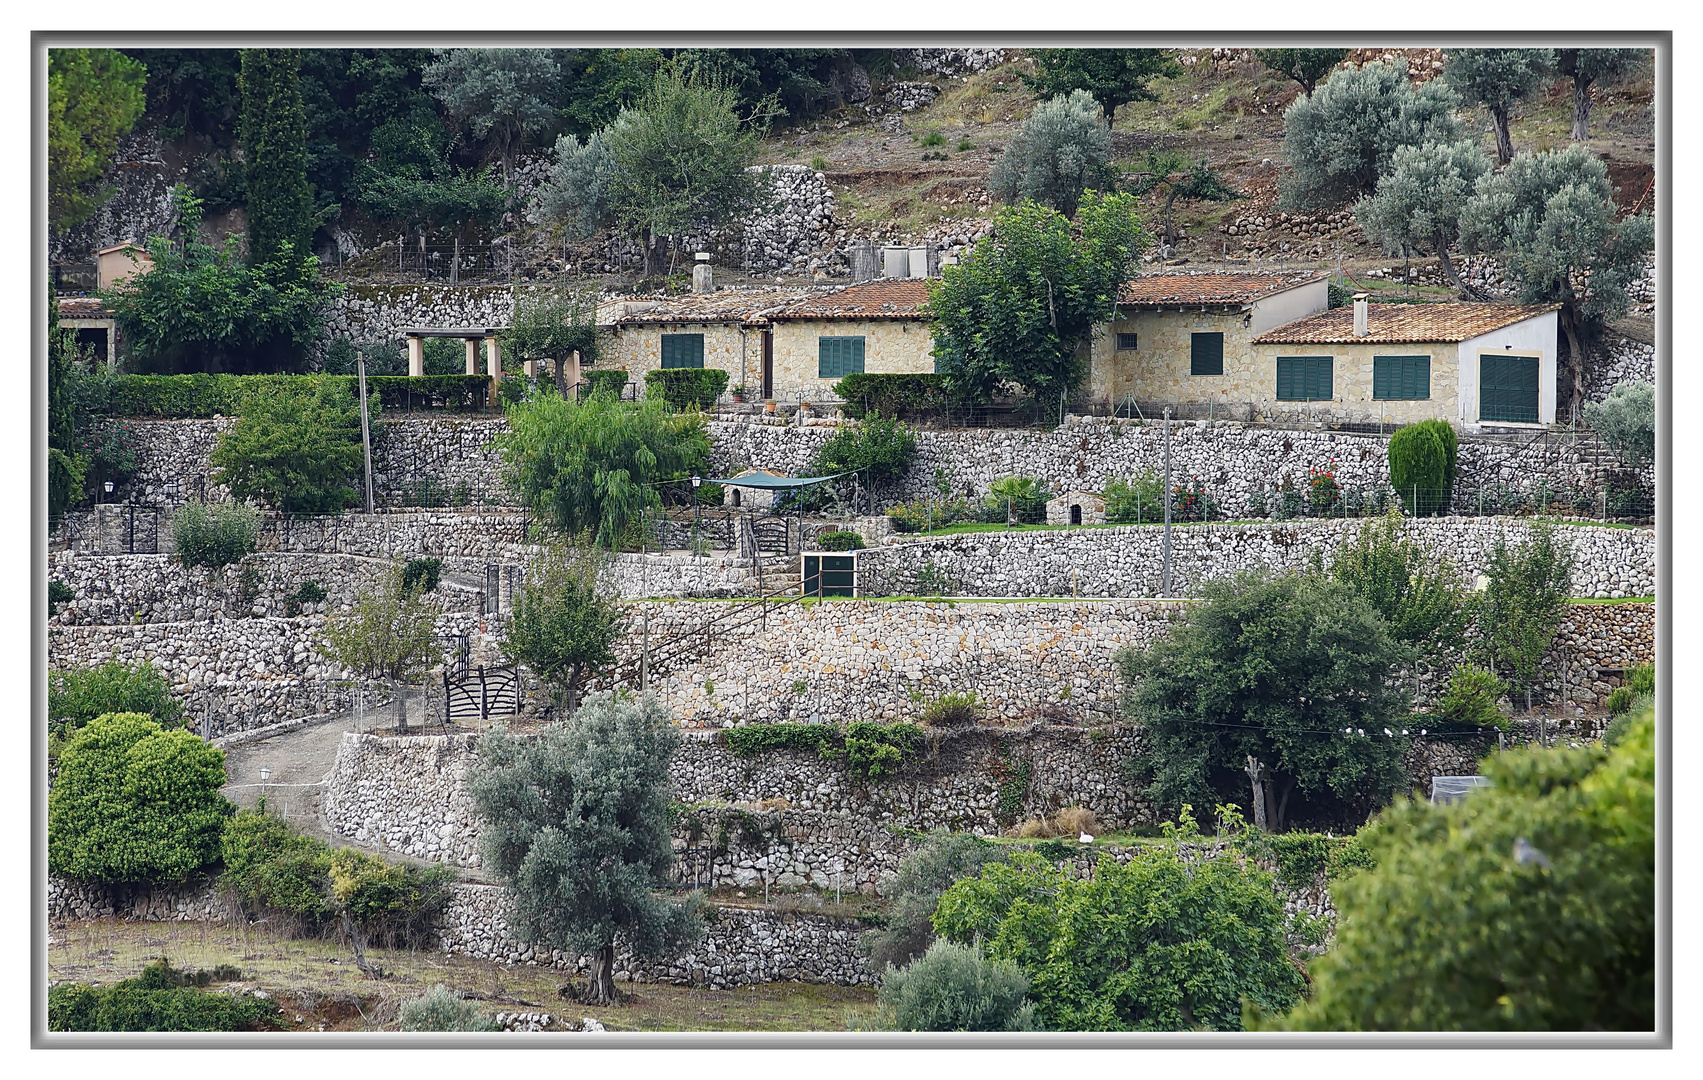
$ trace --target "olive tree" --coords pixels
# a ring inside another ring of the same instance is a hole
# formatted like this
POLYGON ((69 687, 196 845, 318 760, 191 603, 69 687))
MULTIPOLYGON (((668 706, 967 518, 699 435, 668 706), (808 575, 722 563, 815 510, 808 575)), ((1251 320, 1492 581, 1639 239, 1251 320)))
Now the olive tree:
POLYGON ((1617 384, 1603 402, 1585 404, 1585 419, 1621 457, 1627 464, 1635 467, 1652 460, 1655 452, 1655 388, 1650 382, 1628 381, 1617 384))
POLYGON ((1024 123, 988 176, 989 191, 1009 204, 1028 198, 1073 217, 1084 189, 1112 190, 1116 181, 1109 164, 1112 148, 1110 125, 1092 95, 1081 89, 1057 96, 1037 107, 1024 123))
POLYGON ((1597 81, 1613 82, 1633 74, 1652 56, 1649 49, 1572 49, 1556 49, 1558 72, 1573 81, 1574 107, 1570 138, 1576 141, 1587 139, 1590 114, 1593 102, 1591 88, 1597 81))
POLYGON ((1551 49, 1458 49, 1450 52, 1443 69, 1443 79, 1468 101, 1484 105, 1489 112, 1496 140, 1498 165, 1506 165, 1514 158, 1509 125, 1509 112, 1517 104, 1541 88, 1554 71, 1556 57, 1551 49))
POLYGON ((546 130, 555 118, 553 100, 559 85, 561 72, 552 50, 537 48, 460 48, 438 50, 434 62, 423 70, 422 81, 452 116, 465 125, 475 139, 486 142, 500 162, 505 186, 512 186, 513 161, 527 137, 546 130))
POLYGON ((1360 199, 1354 206, 1355 218, 1368 235, 1392 247, 1437 256, 1446 277, 1458 289, 1466 291, 1448 251, 1459 239, 1461 214, 1480 178, 1492 171, 1491 162, 1474 141, 1463 141, 1397 147, 1391 156, 1390 171, 1379 178, 1375 194, 1360 199))
POLYGON ((666 957, 699 938, 703 929, 695 901, 672 902, 657 896, 672 866, 669 761, 680 740, 665 708, 654 695, 633 699, 604 694, 593 696, 563 723, 549 726, 536 738, 516 736, 500 729, 485 737, 466 783, 484 827, 482 837, 485 865, 508 888, 510 925, 521 941, 590 957, 586 1002, 604 1004, 614 997, 613 968, 617 937, 640 957, 666 957))
POLYGON ((1167 246, 1173 244, 1176 237, 1173 228, 1173 206, 1177 198, 1217 202, 1243 198, 1241 194, 1228 186, 1223 177, 1211 164, 1208 157, 1192 158, 1181 151, 1155 149, 1148 152, 1137 167, 1133 181, 1126 189, 1136 194, 1145 194, 1163 188, 1164 195, 1161 211, 1161 243, 1167 246))
POLYGON ((1295 81, 1302 87, 1305 96, 1311 96, 1319 79, 1323 78, 1348 56, 1350 49, 1316 49, 1255 49, 1256 58, 1269 69, 1295 81))

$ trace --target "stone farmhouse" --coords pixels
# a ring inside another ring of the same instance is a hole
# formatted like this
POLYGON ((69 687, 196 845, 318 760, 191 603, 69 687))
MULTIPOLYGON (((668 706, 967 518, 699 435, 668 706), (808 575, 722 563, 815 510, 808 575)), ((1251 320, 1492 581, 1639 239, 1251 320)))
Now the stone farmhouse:
MULTIPOLYGON (((1087 400, 1121 406, 1179 405, 1179 413, 1249 421, 1398 424, 1436 417, 1468 427, 1554 423, 1556 406, 1557 308, 1494 303, 1372 304, 1361 294, 1352 307, 1329 308, 1326 274, 1241 272, 1146 274, 1128 283, 1112 320, 1095 328, 1088 351, 1087 400)), ((605 360, 641 379, 645 371, 669 367, 712 367, 729 371, 729 385, 760 399, 832 400, 836 381, 849 374, 916 374, 936 371, 926 313, 927 287, 922 279, 884 279, 843 288, 731 289, 660 299, 607 302, 597 320, 611 337, 605 360)))

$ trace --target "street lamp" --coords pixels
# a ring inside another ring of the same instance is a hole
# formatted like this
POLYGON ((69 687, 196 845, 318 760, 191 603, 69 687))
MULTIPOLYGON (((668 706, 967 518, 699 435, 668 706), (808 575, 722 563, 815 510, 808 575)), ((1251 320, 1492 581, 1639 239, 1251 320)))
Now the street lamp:
POLYGON ((260 776, 262 783, 262 793, 260 801, 260 805, 264 810, 265 798, 265 784, 269 780, 271 773, 270 767, 262 766, 260 772, 260 776))
POLYGON ((694 525, 692 537, 692 551, 695 557, 698 553, 699 537, 699 508, 698 491, 703 479, 695 473, 691 478, 693 508, 694 514, 694 525))
POLYGON ((106 480, 103 485, 104 491, 109 501, 114 489, 114 482, 110 480, 106 480))

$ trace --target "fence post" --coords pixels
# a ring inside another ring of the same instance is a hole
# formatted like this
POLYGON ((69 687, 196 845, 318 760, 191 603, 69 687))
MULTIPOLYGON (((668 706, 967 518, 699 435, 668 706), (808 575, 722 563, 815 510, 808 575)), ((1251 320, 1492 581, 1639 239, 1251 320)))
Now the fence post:
POLYGON ((482 663, 477 669, 481 689, 480 700, 480 711, 479 715, 481 730, 483 722, 488 718, 488 704, 487 687, 485 675, 485 667, 482 663))

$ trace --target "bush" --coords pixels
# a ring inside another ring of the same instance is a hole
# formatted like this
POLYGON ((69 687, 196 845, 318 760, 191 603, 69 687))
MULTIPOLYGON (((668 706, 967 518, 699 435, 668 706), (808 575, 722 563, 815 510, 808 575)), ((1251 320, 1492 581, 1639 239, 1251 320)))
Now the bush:
POLYGON ((336 513, 358 502, 355 486, 364 466, 358 405, 353 396, 326 379, 312 382, 288 384, 269 394, 247 396, 239 403, 237 423, 223 434, 210 458, 217 481, 229 487, 235 499, 257 501, 290 514, 336 513))
POLYGON ((84 881, 123 883, 179 881, 219 860, 221 834, 233 807, 218 791, 225 782, 224 753, 183 730, 166 731, 150 717, 131 713, 100 715, 71 737, 60 755, 58 776, 49 794, 49 871, 84 881))
POLYGON ((403 591, 411 591, 417 587, 421 592, 432 592, 439 586, 442 563, 442 558, 412 558, 403 565, 401 584, 403 591))
POLYGON ((132 713, 147 716, 166 728, 181 726, 183 705, 171 695, 169 682, 145 659, 133 666, 114 661, 90 667, 50 671, 48 689, 48 716, 50 730, 64 736, 77 731, 99 716, 114 713, 132 713))
POLYGON ((843 377, 835 386, 835 392, 843 401, 842 414, 858 420, 873 413, 904 420, 909 414, 934 412, 956 403, 947 392, 945 376, 937 374, 854 374, 843 377))
POLYGON ((1164 513, 1163 482, 1157 474, 1150 470, 1128 482, 1121 479, 1113 479, 1107 483, 1104 494, 1106 502, 1106 518, 1109 523, 1122 524, 1138 524, 1163 521, 1164 513))
POLYGON ((896 772, 908 757, 914 756, 923 741, 922 729, 911 723, 882 724, 867 722, 853 722, 842 728, 825 724, 763 724, 731 729, 725 732, 726 743, 736 755, 748 757, 780 748, 814 749, 822 760, 844 759, 848 773, 861 779, 879 778, 896 772))
POLYGON ((1631 713, 1642 700, 1652 700, 1655 690, 1653 665, 1635 665, 1627 669, 1623 685, 1614 689, 1609 695, 1606 704, 1609 714, 1617 717, 1631 713))
POLYGON ((580 392, 582 397, 598 393, 605 393, 618 398, 622 396, 628 383, 632 381, 629 372, 624 369, 612 368, 581 370, 582 387, 580 392))
POLYGON ((1456 472, 1457 436, 1452 426, 1441 419, 1430 419, 1404 427, 1391 437, 1388 447, 1388 461, 1391 484, 1407 505, 1408 513, 1417 516, 1427 507, 1434 513, 1445 511, 1448 503, 1447 492, 1451 489, 1456 472))
POLYGON ((880 1030, 913 1031, 1035 1031, 1034 1005, 1025 999, 1029 980, 1013 965, 986 959, 979 942, 968 946, 940 940, 905 968, 887 968, 878 992, 875 1027, 880 1030))
POLYGON ((854 531, 835 531, 822 533, 818 536, 816 545, 820 550, 829 551, 849 551, 861 549, 867 546, 861 534, 854 531))
POLYGON ((657 395, 670 407, 678 411, 702 411, 710 409, 727 387, 729 374, 726 370, 712 368, 651 369, 645 376, 646 396, 657 395))
POLYGON ((1045 523, 1046 503, 1052 496, 1051 489, 1043 479, 1031 476, 1008 475, 992 481, 985 505, 988 510, 997 514, 996 521, 1009 521, 1013 517, 1020 523, 1034 524, 1045 523))
POLYGON ((1630 466, 1635 467, 1654 459, 1655 448, 1655 411, 1654 388, 1651 383, 1630 381, 1617 384, 1603 403, 1587 402, 1584 409, 1585 419, 1622 458, 1630 466))
POLYGON ((963 497, 949 497, 938 499, 916 500, 888 508, 887 515, 896 532, 908 534, 940 527, 962 521, 978 520, 982 508, 963 497))
POLYGON ((919 718, 922 723, 929 727, 939 727, 956 726, 975 723, 979 713, 979 703, 974 691, 961 693, 949 693, 936 698, 924 709, 919 718))
POLYGON ((887 923, 883 928, 865 933, 859 943, 876 971, 884 971, 890 966, 904 966, 923 953, 936 938, 931 920, 941 894, 962 878, 977 875, 987 863, 1004 860, 1005 850, 995 844, 969 833, 934 833, 924 838, 918 848, 901 862, 891 886, 883 882, 883 892, 890 898, 887 923))
POLYGON ((1509 722, 1499 711, 1497 702, 1507 692, 1507 688, 1493 672, 1480 668, 1462 665, 1455 668, 1439 706, 1441 715, 1453 723, 1476 727, 1490 727, 1505 728, 1509 722))
POLYGON ((68 603, 75 599, 75 592, 59 578, 50 579, 48 587, 48 602, 50 615, 56 613, 54 609, 61 604, 68 603))
POLYGON ((260 521, 260 512, 249 506, 236 502, 208 504, 192 502, 183 504, 174 513, 171 520, 172 538, 179 562, 186 566, 204 566, 215 570, 239 561, 257 550, 260 521))
POLYGON ((476 1006, 440 983, 435 985, 423 995, 406 1000, 400 1005, 399 1030, 406 1031, 460 1032, 498 1031, 493 1019, 480 1012, 476 1006))
MULTIPOLYGON (((48 998, 48 1030, 63 1032, 120 1032, 253 1031, 281 1029, 281 1016, 275 1002, 248 994, 239 995, 195 988, 209 972, 199 972, 192 976, 172 969, 165 959, 149 964, 139 976, 102 988, 70 983, 50 988, 48 998)), ((215 975, 237 974, 222 970, 215 975)))
POLYGON ((866 491, 873 491, 901 477, 909 470, 916 448, 915 434, 895 419, 872 413, 855 427, 842 427, 819 448, 808 471, 810 475, 830 475, 848 472, 856 472, 866 491))
MULTIPOLYGON (((341 389, 353 402, 358 384, 357 375, 241 375, 204 373, 179 375, 124 375, 88 387, 96 396, 85 404, 90 413, 139 418, 203 418, 238 415, 243 402, 252 397, 290 393, 319 382, 341 389)), ((450 375, 417 377, 368 375, 368 393, 377 397, 380 409, 401 410, 483 411, 490 380, 485 376, 450 375)))
POLYGON ((1074 840, 1082 834, 1097 835, 1102 831, 1093 812, 1084 808, 1073 806, 1063 808, 1051 817, 1034 818, 1023 822, 1016 828, 1016 836, 1026 839, 1067 837, 1074 840))

